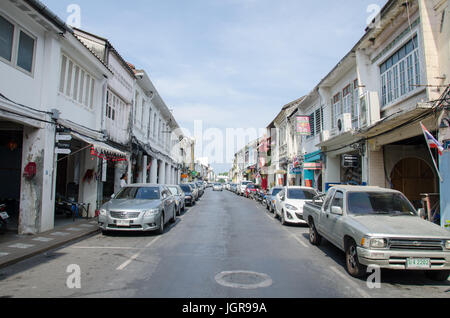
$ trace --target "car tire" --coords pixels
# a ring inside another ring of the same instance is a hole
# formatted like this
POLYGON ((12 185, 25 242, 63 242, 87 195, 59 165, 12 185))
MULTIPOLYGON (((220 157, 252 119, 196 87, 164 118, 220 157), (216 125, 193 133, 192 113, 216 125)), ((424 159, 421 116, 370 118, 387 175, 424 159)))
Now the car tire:
POLYGON ((310 228, 309 235, 309 239, 311 244, 314 245, 319 246, 321 243, 322 238, 320 234, 318 233, 313 220, 312 222, 311 220, 309 227, 310 228))
POLYGON ((162 214, 160 220, 160 226, 158 230, 156 231, 158 235, 162 235, 164 233, 165 229, 164 218, 164 214, 162 214))
POLYGON ((285 226, 287 224, 285 218, 284 214, 285 215, 284 211, 282 211, 281 214, 280 221, 281 225, 285 226))
POLYGON ((181 214, 181 205, 178 207, 177 208, 175 214, 175 216, 180 216, 181 214))
POLYGON ((105 230, 102 230, 102 235, 105 236, 109 235, 109 231, 105 230))
POLYGON ((450 271, 448 270, 438 270, 434 271, 426 271, 425 273, 426 277, 432 280, 437 281, 447 281, 450 275, 450 271))
POLYGON ((357 246, 354 240, 349 240, 346 245, 345 251, 346 263, 346 267, 347 271, 350 275, 354 277, 359 278, 363 277, 366 273, 366 271, 367 267, 359 263, 359 261, 357 253, 357 246))

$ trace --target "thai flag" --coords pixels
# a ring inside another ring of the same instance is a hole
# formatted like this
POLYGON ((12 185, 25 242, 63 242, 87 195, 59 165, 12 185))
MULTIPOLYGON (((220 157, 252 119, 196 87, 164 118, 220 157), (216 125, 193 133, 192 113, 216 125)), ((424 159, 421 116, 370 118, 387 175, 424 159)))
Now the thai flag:
POLYGON ((422 129, 427 142, 430 148, 432 148, 437 149, 438 153, 442 156, 444 151, 444 148, 434 137, 426 128, 421 122, 422 129))

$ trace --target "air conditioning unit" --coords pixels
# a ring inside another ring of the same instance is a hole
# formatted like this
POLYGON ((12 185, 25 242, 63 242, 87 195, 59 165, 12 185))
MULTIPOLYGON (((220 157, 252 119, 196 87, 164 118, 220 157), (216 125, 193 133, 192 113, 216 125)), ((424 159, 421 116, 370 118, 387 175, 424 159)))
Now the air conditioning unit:
POLYGON ((352 117, 351 113, 345 113, 338 116, 337 121, 337 130, 338 134, 341 134, 350 131, 352 128, 352 117))
POLYGON ((380 105, 378 93, 379 92, 375 92, 365 92, 360 98, 360 128, 370 127, 375 123, 380 120, 380 105))
POLYGON ((326 141, 330 139, 330 131, 328 130, 323 130, 320 134, 320 141, 321 143, 326 141))

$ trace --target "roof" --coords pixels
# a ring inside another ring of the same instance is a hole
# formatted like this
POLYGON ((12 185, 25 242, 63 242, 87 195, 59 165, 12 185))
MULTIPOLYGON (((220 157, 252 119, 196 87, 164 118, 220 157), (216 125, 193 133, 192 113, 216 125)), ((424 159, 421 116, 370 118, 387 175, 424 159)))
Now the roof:
POLYGON ((334 187, 342 189, 346 191, 363 192, 398 192, 397 190, 391 189, 383 188, 376 186, 364 186, 344 185, 335 185, 334 187))

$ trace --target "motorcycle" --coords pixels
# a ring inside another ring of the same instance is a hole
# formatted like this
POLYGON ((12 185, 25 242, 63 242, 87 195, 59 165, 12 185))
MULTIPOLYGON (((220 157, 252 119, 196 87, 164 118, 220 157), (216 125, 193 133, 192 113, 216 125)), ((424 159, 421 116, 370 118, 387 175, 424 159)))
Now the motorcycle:
POLYGON ((7 229, 7 225, 9 217, 8 213, 6 211, 6 204, 0 204, 0 233, 5 233, 7 229))
POLYGON ((57 194, 56 198, 55 207, 55 213, 58 215, 64 215, 67 217, 72 217, 73 215, 73 209, 72 211, 73 202, 67 199, 61 195, 57 194))

